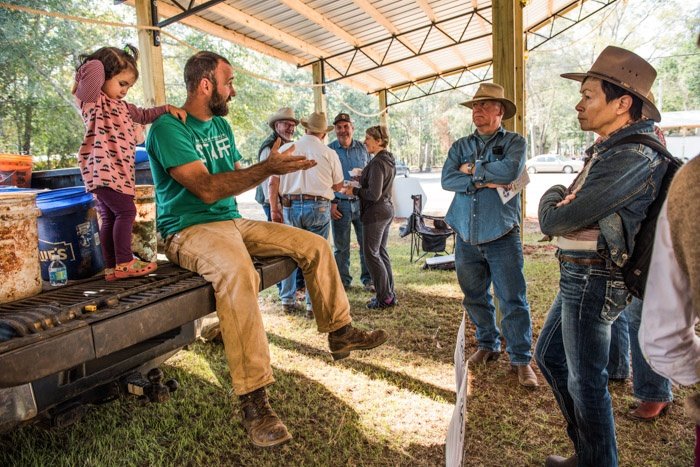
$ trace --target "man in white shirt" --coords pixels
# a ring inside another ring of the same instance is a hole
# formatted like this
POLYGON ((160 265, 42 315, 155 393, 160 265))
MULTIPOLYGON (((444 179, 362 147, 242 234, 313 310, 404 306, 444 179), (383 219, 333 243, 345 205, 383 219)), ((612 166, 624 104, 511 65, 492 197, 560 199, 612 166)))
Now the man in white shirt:
MULTIPOLYGON (((281 222, 283 217, 285 224, 295 226, 328 238, 331 219, 331 201, 334 197, 334 193, 343 187, 343 173, 341 164, 337 153, 324 144, 323 140, 328 132, 332 130, 334 126, 328 126, 325 113, 312 113, 308 119, 302 119, 301 124, 306 130, 306 134, 294 143, 294 155, 303 155, 317 163, 314 167, 302 173, 289 174, 270 178, 270 201, 272 221, 281 222)), ((296 289, 295 272, 282 282, 280 297, 285 311, 294 311, 296 307, 295 291, 296 289)), ((312 310, 308 294, 306 298, 307 317, 312 318, 312 310)), ((286 149, 291 143, 281 147, 286 149)))

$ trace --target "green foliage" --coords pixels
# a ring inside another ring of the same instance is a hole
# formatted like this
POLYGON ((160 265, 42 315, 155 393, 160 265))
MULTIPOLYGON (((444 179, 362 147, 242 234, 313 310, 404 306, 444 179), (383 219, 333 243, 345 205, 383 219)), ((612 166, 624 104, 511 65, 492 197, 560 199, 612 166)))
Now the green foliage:
MULTIPOLYGON (((85 27, 81 24, 70 21, 0 9, 0 40, 3 44, 3 52, 0 56, 0 96, 0 150, 15 153, 29 153, 34 155, 49 156, 59 165, 70 160, 65 157, 74 153, 82 141, 83 125, 74 107, 70 92, 77 56, 97 44, 119 41, 122 35, 119 31, 108 31, 85 27)), ((89 18, 98 16, 104 20, 116 19, 111 13, 95 6, 94 2, 84 1, 71 2, 70 10, 74 14, 89 18)), ((23 1, 24 6, 53 11, 65 11, 65 2, 56 0, 46 1, 23 1)))
MULTIPOLYGON (((577 83, 556 77, 562 72, 587 69, 597 54, 608 44, 616 44, 636 51, 653 62, 659 72, 654 91, 664 111, 700 108, 700 57, 696 43, 699 26, 700 7, 692 11, 679 0, 637 0, 633 2, 617 2, 530 53, 526 70, 526 123, 531 155, 550 151, 579 156, 595 137, 580 131, 574 107, 578 99, 577 83), (659 31, 652 38, 645 30, 659 31)), ((31 153, 48 168, 74 164, 74 155, 82 139, 84 127, 73 105, 71 90, 78 55, 106 45, 138 44, 137 30, 88 24, 0 9, 0 40, 3 46, 0 56, 0 152, 31 153)), ((273 80, 308 85, 311 81, 310 66, 301 69, 178 24, 168 26, 168 31, 192 47, 162 35, 167 102, 182 106, 186 97, 182 76, 184 64, 194 50, 213 50, 229 58, 238 71, 235 82, 237 96, 231 101, 229 117, 246 164, 255 162, 259 144, 268 135, 267 118, 280 107, 289 106, 302 118, 313 111, 313 89, 307 86, 291 87, 260 79, 241 71, 249 70, 273 80)), ((397 158, 416 168, 441 167, 451 143, 473 131, 469 110, 458 105, 476 92, 476 85, 392 106, 389 111, 390 148, 397 158)), ((325 86, 329 120, 340 111, 351 112, 355 121, 355 139, 363 140, 365 128, 379 123, 377 97, 350 88, 339 82, 325 86)), ((135 24, 134 8, 109 2, 42 0, 28 0, 20 3, 42 10, 57 11, 81 17, 135 24)), ((138 81, 127 97, 128 101, 143 106, 142 82, 138 81)))
POLYGON ((670 47, 662 52, 663 56, 658 62, 658 73, 657 80, 660 92, 657 92, 657 99, 661 97, 663 104, 663 111, 679 111, 700 109, 700 61, 700 50, 697 43, 700 32, 700 6, 698 6, 690 17, 686 19, 685 24, 676 40, 672 43, 670 47))

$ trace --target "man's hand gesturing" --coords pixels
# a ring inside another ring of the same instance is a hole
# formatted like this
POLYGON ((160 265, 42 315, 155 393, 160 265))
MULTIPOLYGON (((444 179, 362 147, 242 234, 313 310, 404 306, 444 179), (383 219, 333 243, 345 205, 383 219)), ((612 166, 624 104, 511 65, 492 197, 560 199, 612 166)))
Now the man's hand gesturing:
POLYGON ((317 161, 309 160, 304 156, 298 156, 292 155, 296 146, 292 145, 283 152, 279 153, 279 148, 281 144, 281 139, 277 138, 268 157, 263 163, 267 165, 270 172, 275 175, 281 175, 301 170, 305 170, 315 166, 317 161))

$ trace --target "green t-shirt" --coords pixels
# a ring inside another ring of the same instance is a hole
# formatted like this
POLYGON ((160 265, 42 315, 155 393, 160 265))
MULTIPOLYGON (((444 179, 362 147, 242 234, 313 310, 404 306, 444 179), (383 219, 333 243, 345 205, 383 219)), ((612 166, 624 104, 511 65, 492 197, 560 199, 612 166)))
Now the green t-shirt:
POLYGON ((234 164, 242 158, 235 145, 235 138, 228 122, 223 117, 214 117, 208 121, 201 121, 188 114, 185 125, 171 114, 165 114, 154 122, 148 134, 146 146, 151 162, 151 168, 155 185, 157 208, 157 228, 164 238, 192 225, 240 218, 235 197, 224 198, 211 204, 205 203, 172 178, 167 169, 195 161, 201 160, 211 174, 215 174, 235 170, 234 164))

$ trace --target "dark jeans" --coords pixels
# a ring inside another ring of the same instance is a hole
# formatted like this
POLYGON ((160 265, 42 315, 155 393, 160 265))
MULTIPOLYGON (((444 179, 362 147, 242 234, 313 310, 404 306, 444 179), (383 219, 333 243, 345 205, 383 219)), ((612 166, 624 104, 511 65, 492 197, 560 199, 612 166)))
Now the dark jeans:
MULTIPOLYGON (((625 287, 620 270, 609 262, 599 265, 585 265, 567 261, 560 263, 560 290, 547 316, 536 346, 536 359, 541 372, 551 387, 567 424, 567 432, 575 447, 579 466, 599 466, 614 467, 618 465, 614 418, 608 386, 607 366, 609 357, 611 326, 626 307, 631 296, 625 287)), ((564 250, 560 252, 570 257, 586 259, 601 259, 595 252, 564 250)))
POLYGON ((350 286, 352 279, 350 273, 351 231, 354 226, 356 239, 360 247, 359 255, 360 259, 361 280, 363 285, 371 284, 371 278, 367 268, 362 247, 363 243, 363 227, 360 217, 360 203, 358 198, 353 200, 345 199, 339 199, 337 206, 338 211, 343 215, 339 220, 332 219, 332 228, 334 248, 334 255, 343 283, 346 287, 350 286))
POLYGON ((641 401, 656 402, 667 402, 673 400, 671 381, 653 371, 643 356, 639 343, 638 335, 641 322, 641 317, 643 302, 639 298, 634 298, 617 320, 613 323, 611 331, 611 340, 609 360, 607 370, 611 379, 626 379, 630 372, 630 355, 631 353, 632 367, 633 393, 635 397, 641 401))
POLYGON ((476 325, 476 336, 479 348, 499 352, 501 332, 506 341, 506 348, 512 365, 528 365, 531 359, 532 329, 529 305, 526 298, 526 284, 523 272, 523 257, 519 231, 516 227, 502 237, 487 243, 474 245, 465 242, 457 235, 456 240, 455 265, 459 284, 464 295, 463 304, 471 320, 476 325), (497 326, 495 309, 489 288, 492 284, 502 312, 501 329, 497 326))
POLYGON ((395 296, 395 292, 393 274, 390 259, 386 248, 392 217, 384 220, 368 224, 363 224, 363 247, 365 260, 373 283, 375 287, 377 300, 387 302, 391 301, 395 296))
POLYGON ((106 268, 114 268, 116 264, 126 263, 132 260, 133 256, 131 244, 133 224, 136 216, 136 209, 133 196, 123 194, 106 187, 99 187, 92 191, 96 198, 96 204, 101 219, 101 223, 99 235, 106 268))

